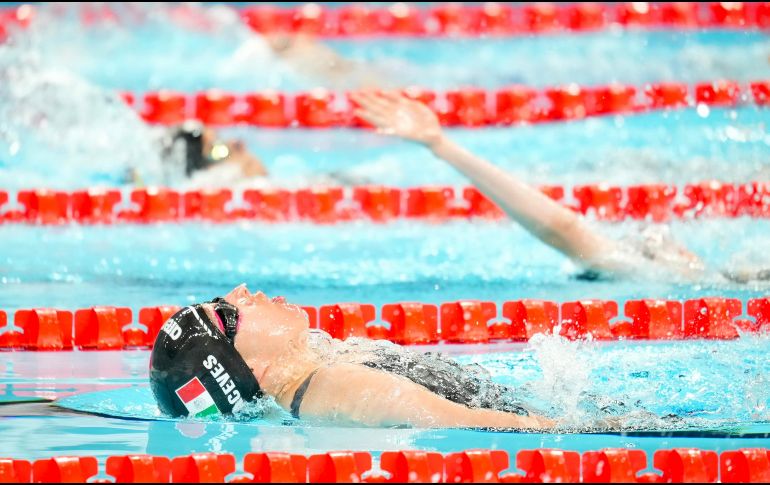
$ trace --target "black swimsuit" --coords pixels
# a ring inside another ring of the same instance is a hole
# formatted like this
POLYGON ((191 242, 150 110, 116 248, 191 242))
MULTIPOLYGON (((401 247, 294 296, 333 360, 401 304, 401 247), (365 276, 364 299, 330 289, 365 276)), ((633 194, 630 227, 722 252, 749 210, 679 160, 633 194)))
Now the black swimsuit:
MULTIPOLYGON (((440 396, 453 402, 472 408, 480 408, 496 410, 527 416, 529 412, 526 408, 516 403, 513 388, 493 382, 487 375, 471 370, 473 366, 463 366, 452 360, 430 353, 422 355, 409 352, 397 352, 384 348, 379 350, 376 358, 359 364, 367 367, 404 377, 440 396)), ((299 411, 303 398, 312 379, 318 370, 309 375, 296 392, 291 404, 291 413, 295 418, 299 418, 299 411)))

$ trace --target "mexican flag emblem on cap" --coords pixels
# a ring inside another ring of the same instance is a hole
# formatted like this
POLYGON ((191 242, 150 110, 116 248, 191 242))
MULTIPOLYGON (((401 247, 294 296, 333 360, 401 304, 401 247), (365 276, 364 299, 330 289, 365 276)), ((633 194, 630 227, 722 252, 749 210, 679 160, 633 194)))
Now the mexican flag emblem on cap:
POLYGON ((197 377, 195 377, 175 391, 180 399, 181 399, 188 411, 190 416, 199 417, 203 417, 218 414, 219 410, 216 405, 213 399, 201 382, 197 377))

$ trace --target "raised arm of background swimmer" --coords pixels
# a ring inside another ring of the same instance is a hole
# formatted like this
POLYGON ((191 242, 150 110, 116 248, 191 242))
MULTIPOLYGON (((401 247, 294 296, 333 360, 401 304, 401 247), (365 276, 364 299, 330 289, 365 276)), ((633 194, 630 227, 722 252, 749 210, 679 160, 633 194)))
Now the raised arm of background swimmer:
POLYGON ((534 416, 522 416, 510 413, 485 409, 474 409, 449 401, 406 379, 383 372, 352 364, 337 364, 318 371, 306 392, 299 411, 302 416, 334 420, 344 420, 369 426, 387 426, 408 424, 417 427, 483 427, 529 429, 536 430, 554 427, 555 423, 545 418, 534 416))
POLYGON ((455 143, 444 134, 437 117, 427 106, 396 93, 357 93, 353 99, 360 106, 356 114, 379 128, 380 132, 397 136, 423 144, 438 157, 444 160, 466 176, 486 195, 497 202, 506 213, 542 241, 588 268, 612 271, 616 269, 602 262, 602 257, 615 249, 615 242, 595 233, 576 214, 497 166, 477 156, 455 143))

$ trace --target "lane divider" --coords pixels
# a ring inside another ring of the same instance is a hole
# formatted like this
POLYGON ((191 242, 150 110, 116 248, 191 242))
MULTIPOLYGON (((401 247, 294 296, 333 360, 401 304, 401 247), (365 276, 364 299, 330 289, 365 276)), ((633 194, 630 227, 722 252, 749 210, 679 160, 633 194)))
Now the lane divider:
MULTIPOLYGON (((745 305, 737 298, 705 297, 683 301, 650 299, 625 301, 621 316, 618 301, 589 299, 561 303, 530 299, 506 301, 499 305, 493 301, 463 300, 436 305, 417 302, 402 302, 387 304, 378 309, 370 303, 337 303, 318 307, 304 306, 311 328, 320 328, 335 338, 343 340, 352 337, 389 340, 401 345, 420 345, 444 343, 477 344, 508 342, 525 342, 537 334, 556 334, 572 340, 618 341, 623 340, 691 340, 695 339, 728 340, 740 338, 741 334, 752 335, 770 333, 770 297, 748 299, 745 305)), ((72 311, 46 308, 17 310, 13 316, 13 326, 8 325, 8 315, 0 309, 0 349, 33 351, 108 350, 150 348, 165 322, 179 306, 142 307, 134 323, 132 309, 124 307, 100 306, 72 311)))
POLYGON ((255 6, 241 10, 243 19, 255 31, 263 33, 289 32, 332 37, 388 36, 446 36, 461 37, 533 35, 561 32, 580 32, 601 30, 613 27, 682 29, 705 28, 770 28, 770 7, 767 2, 756 3, 750 2, 668 2, 664 3, 628 2, 614 4, 586 3, 539 3, 521 6, 491 2, 478 5, 463 5, 447 3, 428 8, 420 8, 404 3, 397 3, 384 8, 370 8, 360 5, 352 5, 337 9, 327 9, 315 4, 309 4, 293 9, 284 9, 267 6, 255 6))
MULTIPOLYGON (((200 453, 172 458, 148 455, 109 456, 104 463, 104 473, 119 483, 385 483, 671 483, 761 483, 770 480, 770 449, 748 448, 720 452, 695 448, 660 449, 654 452, 652 466, 656 471, 642 473, 649 465, 646 451, 623 448, 607 448, 600 450, 583 452, 555 449, 521 450, 514 454, 503 450, 476 449, 444 454, 438 452, 411 450, 381 452, 378 464, 372 452, 337 451, 307 456, 280 452, 246 453, 238 468, 235 455, 228 453, 200 453), (511 457, 515 457, 512 471, 511 457)), ((99 463, 94 456, 57 456, 32 462, 8 458, 0 459, 0 480, 21 483, 64 483, 68 482, 113 483, 106 479, 94 479, 99 473, 99 463)))
MULTIPOLYGON (((9 205, 9 192, 0 191, 0 225, 16 223, 52 225, 61 224, 136 224, 200 221, 224 223, 247 220, 266 222, 304 222, 327 224, 364 220, 382 223, 397 220, 424 220, 435 222, 462 219, 504 220, 505 214, 496 204, 474 187, 429 186, 408 188, 380 186, 357 186, 353 187, 318 187, 294 190, 276 188, 264 189, 248 189, 236 194, 231 189, 210 189, 181 191, 160 187, 137 189, 125 193, 118 189, 95 188, 69 192, 49 189, 20 190, 16 194, 16 205, 9 205)), ((680 190, 676 186, 663 184, 645 184, 622 187, 605 184, 578 185, 569 190, 562 186, 543 186, 539 189, 551 198, 584 215, 605 221, 643 220, 661 222, 677 219, 757 217, 770 217, 770 181, 735 184, 715 181, 686 184, 680 190)))
MULTIPOLYGON (((250 6, 239 10, 244 23, 258 33, 297 33, 325 37, 341 37, 408 36, 412 37, 445 36, 450 37, 527 36, 569 32, 573 33, 592 32, 616 28, 686 30, 707 28, 736 29, 770 29, 770 4, 765 2, 621 2, 614 4, 584 2, 571 4, 555 3, 538 3, 520 6, 503 3, 488 2, 474 5, 464 5, 449 3, 423 8, 405 3, 395 3, 381 9, 359 4, 346 5, 340 8, 329 8, 311 3, 294 8, 284 8, 268 5, 250 6)), ((14 25, 28 26, 35 10, 28 4, 19 7, 0 10, 0 32, 14 25)), ((84 26, 106 22, 114 23, 120 21, 110 8, 85 4, 79 11, 84 26)), ((183 7, 171 9, 172 16, 189 20, 186 25, 194 25, 198 11, 183 7)))
MULTIPOLYGON (((763 107, 770 103, 770 81, 762 80, 746 83, 728 80, 717 80, 692 84, 678 82, 661 82, 636 86, 616 83, 602 86, 583 86, 572 84, 538 89, 519 84, 492 91, 470 87, 441 92, 415 87, 403 89, 404 95, 429 105, 437 115, 442 125, 452 127, 508 126, 512 125, 575 120, 597 116, 622 115, 659 110, 682 109, 695 106, 732 107, 750 103, 763 107)), ((337 93, 321 88, 295 94, 270 91, 239 94, 216 89, 190 94, 167 90, 144 93, 120 92, 124 101, 135 108, 147 122, 157 124, 176 124, 193 117, 211 126, 246 125, 273 128, 370 128, 369 124, 353 115, 355 104, 350 98, 350 93, 337 93)))

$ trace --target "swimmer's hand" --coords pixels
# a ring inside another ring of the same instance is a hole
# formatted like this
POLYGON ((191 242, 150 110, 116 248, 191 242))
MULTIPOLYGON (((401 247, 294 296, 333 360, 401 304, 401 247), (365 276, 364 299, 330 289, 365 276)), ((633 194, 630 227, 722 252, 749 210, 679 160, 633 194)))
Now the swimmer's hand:
POLYGON ((443 132, 438 117, 429 107, 422 103, 408 98, 398 92, 357 92, 352 95, 352 100, 359 106, 355 111, 356 115, 375 126, 380 133, 396 136, 432 147, 439 143, 443 137, 443 132))

